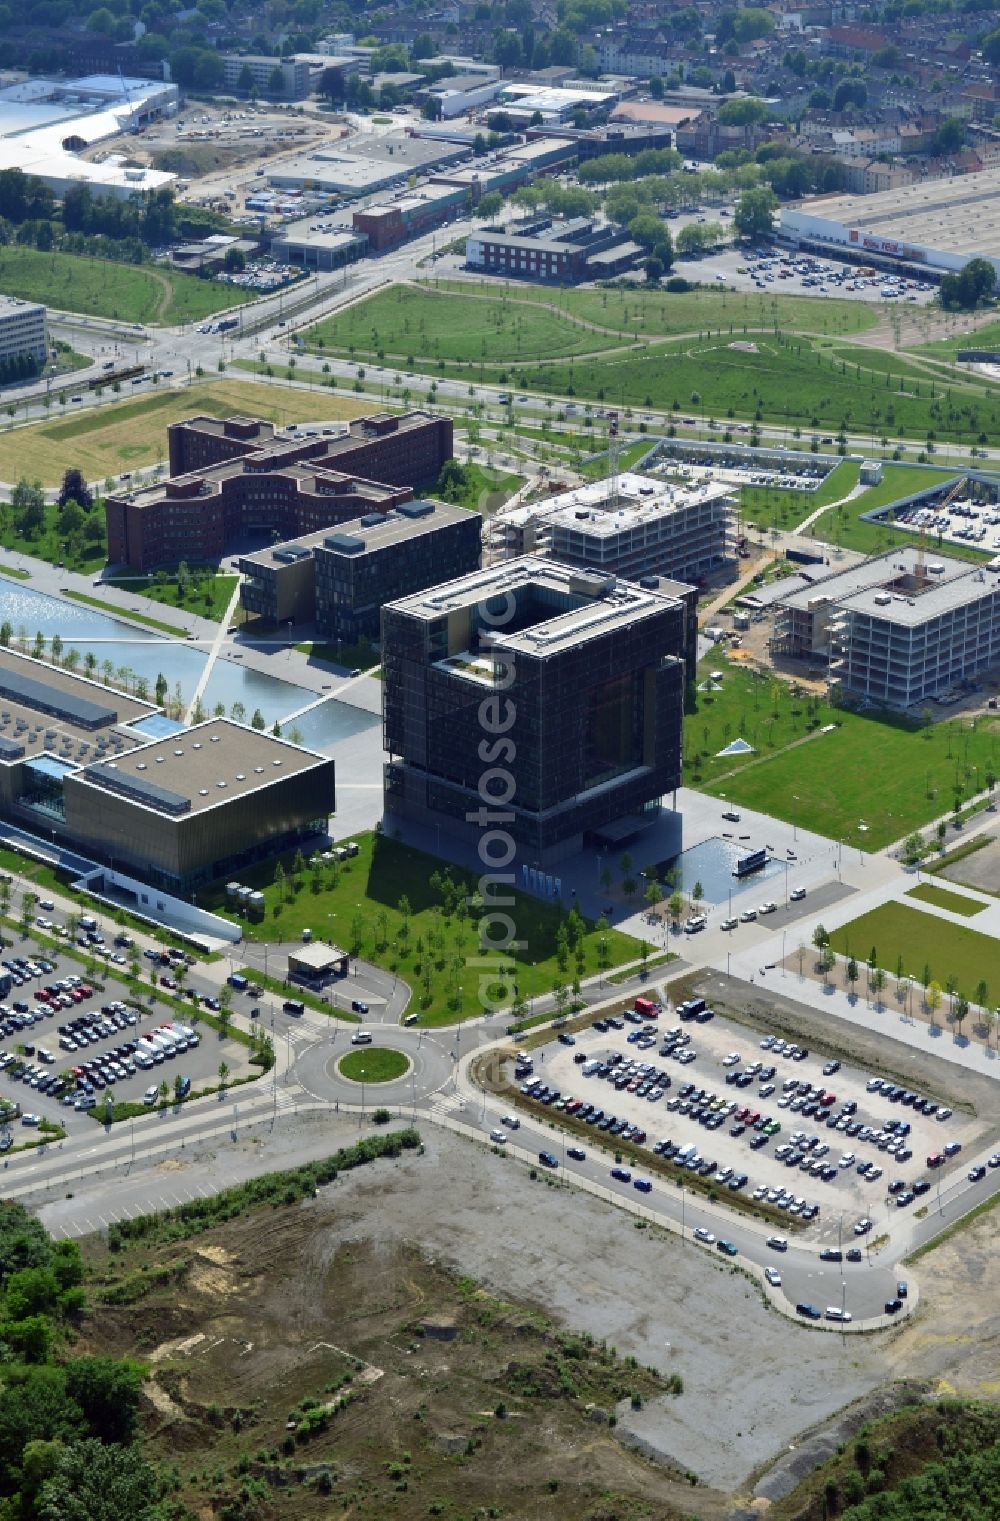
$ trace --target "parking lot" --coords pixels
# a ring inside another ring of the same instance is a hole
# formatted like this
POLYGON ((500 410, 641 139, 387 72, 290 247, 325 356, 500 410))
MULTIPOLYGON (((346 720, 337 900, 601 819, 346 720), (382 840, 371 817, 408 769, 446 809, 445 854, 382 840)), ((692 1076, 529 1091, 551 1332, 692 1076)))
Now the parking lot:
POLYGON ((876 1233, 896 1209, 912 1207, 952 1170, 963 1166, 963 1153, 982 1128, 938 1103, 933 1094, 910 1090, 770 1037, 758 1038, 734 1022, 711 1015, 706 1022, 687 1016, 683 1006, 646 1020, 632 1012, 533 1051, 534 1070, 521 1078, 522 1092, 535 1080, 559 1092, 553 1103, 625 1147, 654 1150, 725 1189, 761 1199, 815 1225, 823 1238, 867 1219, 876 1233))
MULTIPOLYGON (((224 1060, 233 1078, 249 1072, 246 1048, 230 1039, 220 1040, 214 1031, 197 1032, 197 1004, 183 1014, 162 1006, 144 1013, 124 986, 108 978, 101 987, 76 960, 53 953, 33 955, 13 952, 1 963, 12 980, 11 991, 0 1005, 0 1103, 20 1106, 23 1114, 11 1116, 5 1142, 14 1145, 36 1132, 39 1119, 60 1124, 70 1133, 88 1130, 88 1109, 100 1109, 104 1096, 112 1091, 117 1101, 142 1103, 145 1093, 165 1082, 173 1094, 177 1075, 194 1087, 217 1083, 219 1062, 224 1060)), ((173 982, 171 972, 164 966, 161 977, 173 982)))

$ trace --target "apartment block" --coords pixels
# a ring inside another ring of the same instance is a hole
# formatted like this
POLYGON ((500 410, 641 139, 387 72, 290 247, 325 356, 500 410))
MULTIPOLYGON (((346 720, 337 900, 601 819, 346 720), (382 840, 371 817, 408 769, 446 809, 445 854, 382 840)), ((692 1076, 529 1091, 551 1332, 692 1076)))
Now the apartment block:
POLYGON ((0 297, 0 369, 26 357, 41 366, 45 363, 47 356, 46 325, 46 306, 7 297, 0 297))

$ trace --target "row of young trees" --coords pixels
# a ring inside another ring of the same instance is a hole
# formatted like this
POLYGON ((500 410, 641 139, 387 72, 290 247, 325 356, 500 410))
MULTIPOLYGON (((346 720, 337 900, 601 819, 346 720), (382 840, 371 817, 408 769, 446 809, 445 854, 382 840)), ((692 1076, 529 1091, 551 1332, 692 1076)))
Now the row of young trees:
MULTIPOLYGON (((987 979, 980 977, 972 991, 971 999, 961 990, 959 977, 951 972, 942 981, 935 979, 930 963, 924 962, 919 978, 905 972, 904 959, 901 953, 897 958, 895 972, 896 994, 902 1002, 916 981, 921 988, 923 1007, 933 1018, 947 999, 949 1016, 956 1024, 961 1035, 963 1025, 973 1009, 977 1010, 976 1021, 987 1037, 997 1025, 997 1011, 990 1005, 990 989, 987 979)), ((841 958, 846 985, 853 996, 859 982, 864 976, 868 996, 879 1002, 889 980, 885 969, 880 965, 877 948, 873 945, 867 958, 863 963, 850 953, 841 958)), ((812 942, 819 953, 818 968, 825 977, 833 970, 837 961, 830 934, 820 923, 813 933, 812 942)), ((799 949, 800 965, 805 950, 804 946, 799 949)))

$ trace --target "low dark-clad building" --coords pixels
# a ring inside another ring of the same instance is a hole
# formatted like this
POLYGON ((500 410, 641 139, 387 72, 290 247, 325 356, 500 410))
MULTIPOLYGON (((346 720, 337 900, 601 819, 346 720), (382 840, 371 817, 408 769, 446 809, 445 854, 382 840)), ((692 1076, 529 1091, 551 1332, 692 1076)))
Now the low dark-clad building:
POLYGON ((332 532, 324 531, 241 558, 241 602, 247 610, 272 622, 313 622, 320 636, 334 642, 353 643, 363 638, 374 641, 379 639, 381 608, 385 603, 476 569, 480 561, 482 522, 480 514, 447 503, 422 499, 400 503, 387 513, 370 513, 342 524, 332 532))
POLYGON ((187 893, 195 886, 325 832, 335 804, 333 760, 221 718, 162 737, 151 737, 146 726, 159 711, 147 703, 4 648, 0 650, 0 815, 23 828, 171 892, 187 893))
POLYGON ((385 824, 438 828, 471 849, 479 849, 486 823, 479 823, 483 808, 495 810, 522 863, 550 864, 601 840, 602 831, 641 826, 659 812, 660 800, 679 785, 688 615, 684 602, 659 592, 527 556, 465 577, 385 607, 382 628, 384 746, 390 757, 385 769, 385 824))

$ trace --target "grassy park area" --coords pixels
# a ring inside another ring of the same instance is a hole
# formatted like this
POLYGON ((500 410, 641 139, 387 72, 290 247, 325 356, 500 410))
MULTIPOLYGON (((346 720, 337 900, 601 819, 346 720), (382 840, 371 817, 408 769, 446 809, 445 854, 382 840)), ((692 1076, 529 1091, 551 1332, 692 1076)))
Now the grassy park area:
POLYGON ((163 606, 195 614, 219 622, 226 613, 239 580, 237 576, 216 574, 212 568, 193 566, 185 577, 178 577, 175 573, 159 572, 153 576, 123 576, 110 579, 107 584, 158 603, 163 606))
POLYGON ((178 272, 165 265, 138 266, 56 251, 44 252, 29 247, 8 244, 0 248, 0 286, 6 294, 38 302, 57 309, 134 323, 181 325, 254 299, 254 293, 226 283, 219 283, 178 272))
POLYGON ((15 481, 22 475, 41 480, 44 485, 58 485, 68 464, 74 464, 90 480, 119 476, 122 471, 146 468, 166 461, 167 425, 199 411, 220 416, 239 414, 264 417, 279 424, 316 418, 318 406, 325 419, 350 419, 372 409, 370 404, 334 395, 324 396, 320 402, 306 392, 250 381, 222 378, 185 387, 164 389, 134 400, 122 401, 74 416, 59 418, 0 433, 0 479, 15 481))
MULTIPOLYGON (((898 544, 911 544, 916 541, 914 533, 906 529, 894 528, 889 518, 879 521, 863 521, 862 515, 919 491, 943 484, 960 473, 958 469, 920 467, 892 463, 883 465, 883 480, 851 500, 831 508, 818 519, 809 532, 820 541, 867 554, 879 553, 898 544)), ((949 544, 947 553, 962 556, 963 546, 949 544)), ((978 557, 974 551, 965 551, 971 557, 978 557)))
POLYGON ((661 291, 614 288, 598 291, 557 290, 524 284, 501 286, 496 282, 445 282, 434 285, 396 285, 315 326, 306 336, 309 347, 334 351, 421 357, 451 361, 503 363, 597 351, 640 337, 668 337, 714 330, 731 335, 778 329, 812 334, 849 335, 874 326, 876 314, 863 303, 802 297, 752 295, 709 289, 673 294, 661 291))
POLYGON ((583 292, 446 282, 441 286, 393 285, 312 328, 305 338, 312 349, 433 373, 634 408, 695 411, 702 420, 749 417, 815 430, 861 432, 873 436, 949 437, 968 445, 1000 439, 1000 405, 979 378, 930 373, 903 355, 838 341, 872 325, 876 316, 865 304, 806 297, 752 296, 717 290, 679 294, 619 289, 583 292))
POLYGON ((410 1064, 408 1058, 401 1052, 389 1048, 368 1047, 353 1050, 344 1055, 338 1063, 338 1070, 341 1075, 350 1080, 361 1083, 380 1083, 394 1080, 406 1072, 410 1064))
POLYGON ((965 798, 986 787, 991 776, 1000 776, 1000 730, 996 721, 949 719, 933 725, 838 708, 784 681, 747 670, 714 650, 699 667, 699 687, 708 682, 711 671, 721 672, 722 680, 696 692, 696 710, 686 716, 685 782, 737 805, 743 804, 870 852, 910 833, 952 808, 957 792, 965 798), (745 756, 721 756, 717 753, 739 736, 754 748, 745 756))
POLYGON ((973 917, 984 911, 988 905, 962 894, 941 887, 932 883, 921 883, 917 886, 908 890, 906 895, 919 901, 925 902, 965 917, 973 917))
MULTIPOLYGON (((369 834, 358 837, 359 855, 342 863, 302 864, 296 874, 293 857, 282 857, 279 872, 271 862, 242 872, 240 880, 266 894, 264 921, 253 927, 253 940, 300 942, 307 927, 316 939, 335 943, 397 975, 413 988, 412 1011, 420 1013, 420 1024, 431 1026, 484 1015, 480 983, 484 973, 478 930, 480 914, 466 902, 476 894, 477 879, 383 836, 369 834)), ((567 1000, 574 980, 640 957, 641 943, 613 929, 601 930, 560 908, 513 891, 514 906, 509 910, 522 945, 514 952, 514 974, 523 1002, 563 986, 567 1000)), ((200 905, 227 914, 224 883, 200 894, 200 905)))
POLYGON ((981 981, 995 991, 1000 989, 1000 940, 928 914, 893 900, 831 932, 831 947, 842 956, 853 956, 860 962, 867 962, 874 951, 876 965, 893 975, 901 959, 904 974, 947 988, 953 979, 956 992, 972 1000, 981 981))

